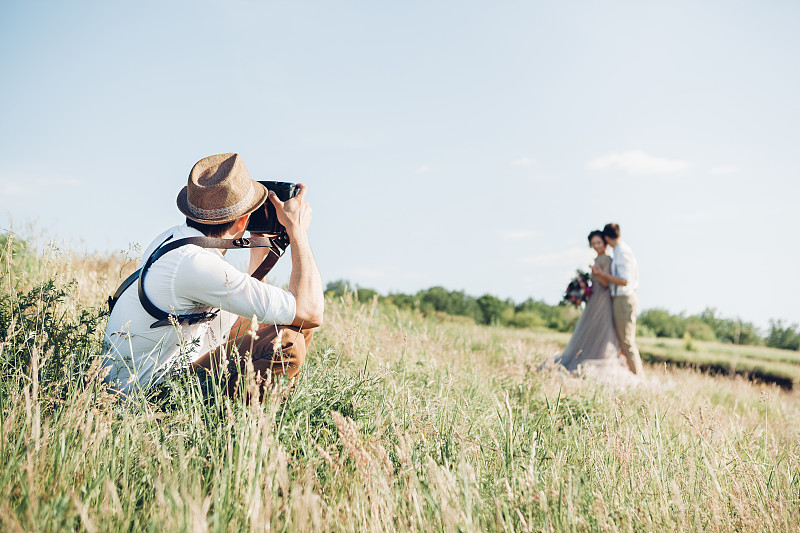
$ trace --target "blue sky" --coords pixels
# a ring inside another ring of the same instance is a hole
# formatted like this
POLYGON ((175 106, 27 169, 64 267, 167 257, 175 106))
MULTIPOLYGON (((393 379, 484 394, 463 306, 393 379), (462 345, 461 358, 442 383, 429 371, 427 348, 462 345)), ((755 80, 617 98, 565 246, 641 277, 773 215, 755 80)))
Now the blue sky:
MULTIPOLYGON (((181 220, 174 201, 195 160, 214 153, 239 152, 254 178, 307 182, 314 215, 312 242, 325 282, 341 278, 382 291, 413 291, 435 285, 521 300, 532 297, 555 303, 573 271, 592 261, 585 235, 609 221, 619 222, 641 265, 641 305, 694 313, 710 306, 765 327, 771 317, 799 323, 797 272, 800 254, 793 238, 798 229, 800 111, 799 12, 795 2, 257 2, 29 2, 0 3, 0 110, 0 225, 4 230, 34 220, 41 232, 81 249, 122 250, 135 241, 145 246, 157 233, 181 220)), ((288 278, 288 259, 275 275, 288 278)))

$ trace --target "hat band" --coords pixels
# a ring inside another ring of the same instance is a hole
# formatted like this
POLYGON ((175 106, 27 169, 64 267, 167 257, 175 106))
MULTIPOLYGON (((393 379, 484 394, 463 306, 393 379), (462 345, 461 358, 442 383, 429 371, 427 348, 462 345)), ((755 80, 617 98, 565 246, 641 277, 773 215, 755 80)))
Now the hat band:
POLYGON ((255 191, 251 182, 250 189, 243 199, 231 206, 222 208, 212 209, 204 209, 194 205, 187 199, 187 205, 190 212, 195 218, 206 220, 217 220, 230 217, 231 216, 240 213, 247 208, 255 195, 255 191))

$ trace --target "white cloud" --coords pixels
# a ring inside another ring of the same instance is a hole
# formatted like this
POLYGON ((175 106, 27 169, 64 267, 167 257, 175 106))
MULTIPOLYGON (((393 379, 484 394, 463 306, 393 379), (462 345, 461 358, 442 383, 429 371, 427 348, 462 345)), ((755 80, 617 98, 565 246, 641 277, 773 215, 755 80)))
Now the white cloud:
POLYGON ((676 222, 687 223, 699 222, 700 221, 707 220, 711 217, 708 212, 681 212, 672 214, 669 219, 676 222))
POLYGON ((590 170, 602 170, 612 168, 622 170, 630 174, 670 174, 682 171, 689 167, 692 163, 685 161, 668 159, 651 156, 641 151, 629 151, 625 152, 612 153, 595 159, 586 164, 590 170))
POLYGON ((377 290, 381 290, 380 285, 388 280, 392 281, 403 280, 410 280, 415 281, 424 280, 430 278, 429 273, 405 269, 399 269, 394 266, 379 265, 376 267, 361 267, 350 270, 345 277, 356 285, 368 283, 377 285, 373 287, 377 290))
POLYGON ((529 265, 543 267, 562 267, 581 268, 585 270, 592 261, 596 254, 589 247, 584 248, 573 248, 562 251, 536 255, 522 259, 521 262, 529 265))
POLYGON ((24 184, 20 183, 16 180, 0 180, 0 192, 4 197, 17 196, 22 196, 26 194, 34 192, 35 189, 28 184, 24 184))
POLYGON ((502 229, 498 230, 498 234, 501 239, 507 241, 511 241, 524 240, 532 238, 537 236, 541 234, 541 232, 532 230, 514 230, 502 229))
POLYGON ((429 171, 430 171, 430 166, 426 164, 421 165, 416 171, 417 174, 425 173, 429 171))
POLYGON ((531 158, 526 156, 513 160, 510 165, 519 166, 526 166, 531 164, 535 162, 536 160, 535 158, 531 158))
POLYGON ((668 216, 668 220, 681 223, 695 223, 712 220, 719 221, 732 219, 740 216, 740 207, 732 205, 717 206, 706 206, 700 209, 691 211, 678 211, 668 216))
POLYGON ((42 178, 35 180, 36 185, 40 187, 77 187, 82 185, 82 181, 72 178, 42 178))
POLYGON ((386 272, 378 269, 364 268, 358 268, 353 271, 355 280, 364 279, 374 279, 383 278, 387 276, 386 272))
POLYGON ((48 189, 71 187, 78 187, 82 185, 82 181, 74 178, 54 177, 42 177, 18 176, 0 176, 0 192, 4 196, 24 196, 36 193, 48 192, 48 189))
POLYGON ((738 172, 739 168, 735 166, 731 165, 722 165, 720 166, 716 166, 711 169, 710 173, 713 175, 719 175, 732 174, 738 172))

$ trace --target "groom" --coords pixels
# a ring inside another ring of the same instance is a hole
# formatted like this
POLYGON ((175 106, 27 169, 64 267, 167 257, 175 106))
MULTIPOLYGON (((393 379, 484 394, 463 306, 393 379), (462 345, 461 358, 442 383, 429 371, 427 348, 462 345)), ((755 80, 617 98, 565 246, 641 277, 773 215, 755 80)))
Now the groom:
POLYGON ((638 310, 638 267, 636 259, 630 247, 620 239, 620 228, 618 224, 610 223, 603 228, 603 234, 606 244, 614 248, 614 255, 611 270, 611 275, 606 274, 596 266, 591 267, 593 274, 611 285, 611 291, 613 298, 613 314, 615 327, 622 351, 626 357, 629 368, 633 373, 641 375, 643 371, 640 355, 635 341, 636 325, 636 317, 638 310))

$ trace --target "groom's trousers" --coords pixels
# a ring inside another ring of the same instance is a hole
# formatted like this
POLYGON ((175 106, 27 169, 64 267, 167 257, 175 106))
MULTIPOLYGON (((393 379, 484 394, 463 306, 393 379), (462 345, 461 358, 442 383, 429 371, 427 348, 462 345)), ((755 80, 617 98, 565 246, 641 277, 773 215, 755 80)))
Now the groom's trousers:
POLYGON ((636 327, 636 318, 638 311, 638 295, 633 294, 629 295, 618 295, 613 297, 613 313, 615 326, 621 349, 627 360, 628 365, 631 371, 639 375, 643 373, 643 369, 640 355, 635 341, 636 327))

